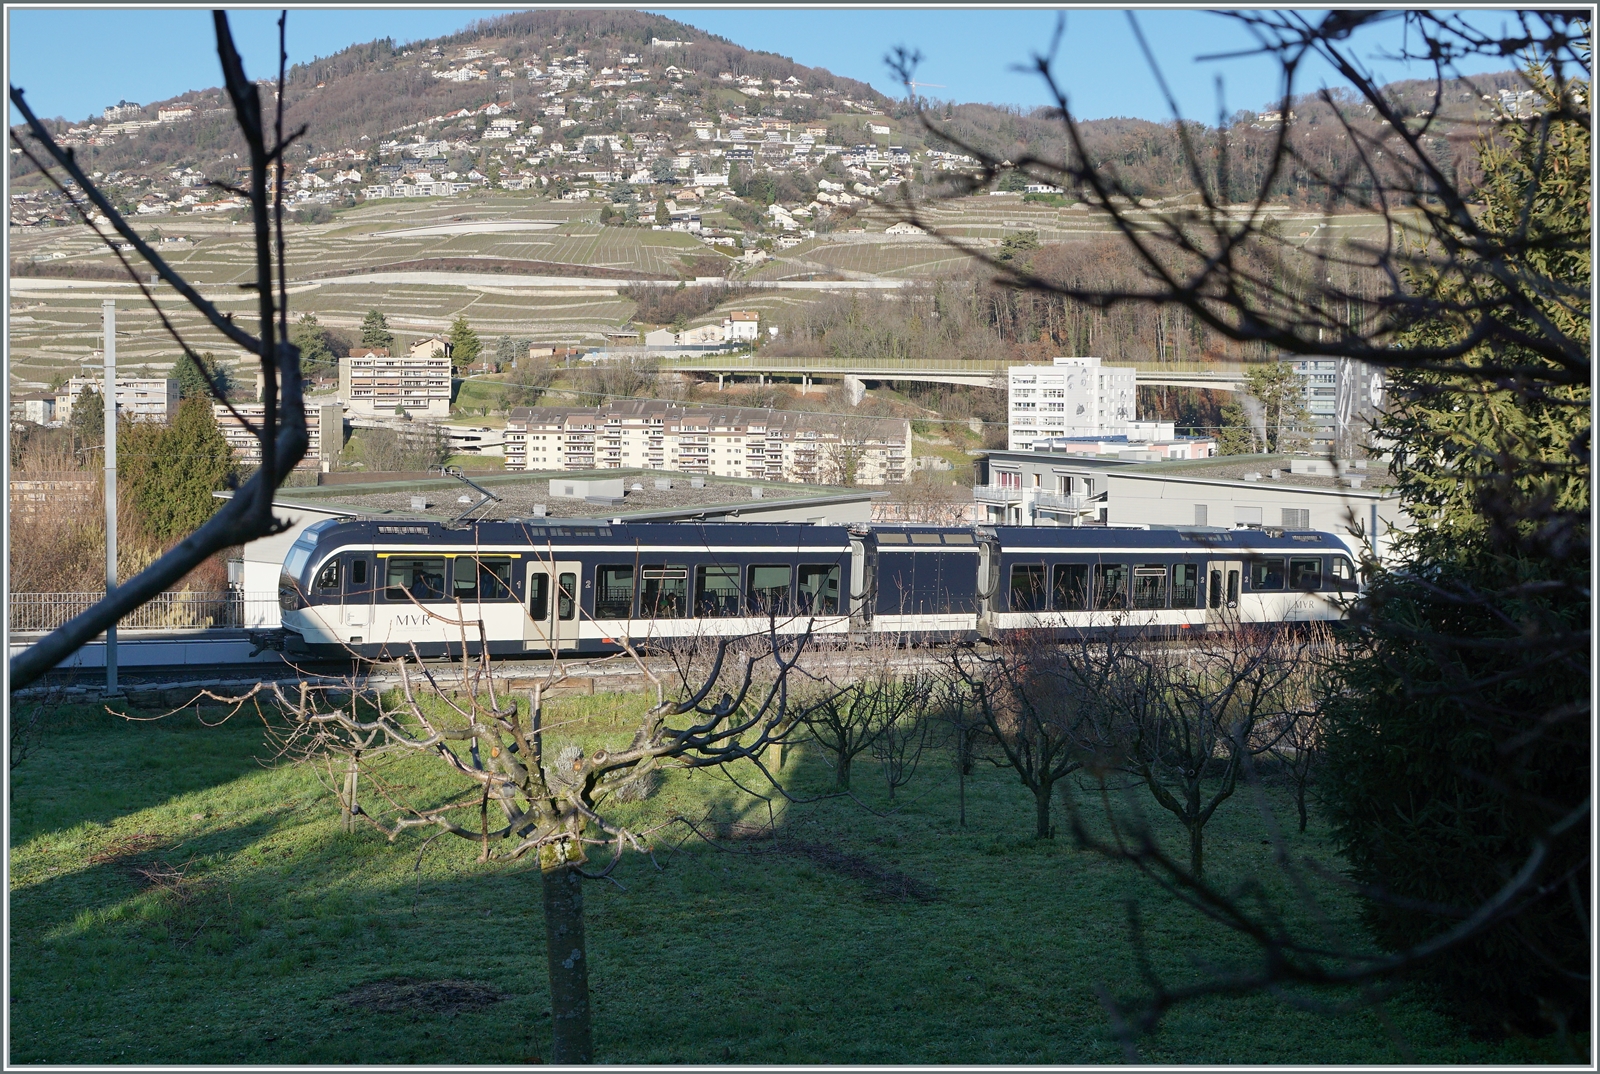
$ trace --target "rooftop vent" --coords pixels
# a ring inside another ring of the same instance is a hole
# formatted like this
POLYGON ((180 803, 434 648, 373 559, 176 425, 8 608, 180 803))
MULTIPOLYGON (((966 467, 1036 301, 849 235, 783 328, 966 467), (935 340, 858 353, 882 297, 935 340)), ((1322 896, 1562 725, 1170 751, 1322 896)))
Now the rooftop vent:
POLYGON ((1261 472, 1248 472, 1243 475, 1242 480, 1249 482, 1256 482, 1261 480, 1261 472))
POLYGON ((754 487, 751 489, 752 499, 762 499, 764 495, 764 490, 760 487, 754 487))
POLYGON ((428 509, 431 505, 424 496, 412 496, 410 499, 410 509, 416 511, 420 511, 428 509))
POLYGON ((671 479, 667 478, 659 478, 654 481, 655 489, 659 491, 668 491, 672 489, 673 483, 671 479))
POLYGON ((705 486, 705 479, 702 477, 691 477, 690 482, 690 487, 693 489, 703 489, 705 486))
POLYGON ((547 505, 542 503, 534 504, 532 509, 533 517, 541 519, 547 517, 547 505))

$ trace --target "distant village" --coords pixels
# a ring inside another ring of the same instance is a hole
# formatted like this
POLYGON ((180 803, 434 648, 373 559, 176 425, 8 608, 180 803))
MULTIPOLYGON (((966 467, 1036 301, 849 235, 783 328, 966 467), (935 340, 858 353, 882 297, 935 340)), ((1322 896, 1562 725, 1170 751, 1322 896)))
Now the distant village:
MULTIPOLYGON (((905 183, 916 168, 935 171, 963 170, 977 163, 968 156, 921 148, 908 152, 877 105, 800 81, 718 72, 704 76, 748 101, 745 114, 706 110, 702 102, 719 96, 684 92, 684 80, 699 74, 670 62, 688 42, 655 39, 643 55, 611 49, 519 64, 479 47, 434 48, 414 60, 440 81, 496 83, 499 100, 425 119, 355 144, 320 150, 288 168, 286 196, 290 209, 348 205, 377 199, 457 196, 476 189, 528 191, 567 201, 595 201, 609 206, 605 221, 693 233, 708 245, 741 248, 752 231, 781 250, 813 236, 838 214, 905 183), (771 200, 758 220, 702 219, 732 197, 738 169, 745 174, 812 173, 801 196, 771 200), (797 101, 815 102, 807 111, 834 116, 832 123, 784 119, 783 108, 797 101), (581 137, 562 134, 582 125, 581 137), (860 118, 841 125, 840 114, 860 118)), ((246 203, 217 186, 240 176, 211 174, 187 164, 162 170, 94 172, 92 178, 139 217, 238 211, 246 203)), ((107 146, 149 129, 227 113, 219 96, 207 102, 146 106, 125 102, 105 108, 101 121, 68 127, 60 137, 64 146, 107 146)), ((70 224, 63 200, 52 192, 26 191, 11 197, 12 227, 70 224)))

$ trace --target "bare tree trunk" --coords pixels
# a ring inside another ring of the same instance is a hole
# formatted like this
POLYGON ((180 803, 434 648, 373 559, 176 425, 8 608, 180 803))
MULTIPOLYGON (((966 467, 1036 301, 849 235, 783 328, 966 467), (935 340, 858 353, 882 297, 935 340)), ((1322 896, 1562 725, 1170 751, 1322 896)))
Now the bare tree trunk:
POLYGON ((593 1061, 589 996, 587 974, 588 960, 583 915, 582 880, 573 866, 565 865, 542 872, 543 904, 545 921, 553 1039, 552 1062, 559 1064, 587 1064, 593 1061))
POLYGON ((359 752, 352 754, 347 770, 341 805, 342 805, 341 825, 344 832, 354 832, 355 823, 358 776, 359 752))
POLYGON ((1197 820, 1192 820, 1189 825, 1190 847, 1190 870, 1195 879, 1203 878, 1203 824, 1197 820))
POLYGON ((1048 782, 1040 782, 1034 789, 1036 804, 1036 837, 1042 839, 1053 838, 1053 829, 1050 822, 1050 801, 1052 784, 1048 782))
POLYGON ((852 758, 847 753, 841 752, 838 756, 836 766, 836 790, 849 790, 852 758))
POLYGON ((1307 828, 1306 785, 1305 779, 1297 780, 1296 791, 1296 801, 1298 814, 1299 832, 1304 833, 1307 828))

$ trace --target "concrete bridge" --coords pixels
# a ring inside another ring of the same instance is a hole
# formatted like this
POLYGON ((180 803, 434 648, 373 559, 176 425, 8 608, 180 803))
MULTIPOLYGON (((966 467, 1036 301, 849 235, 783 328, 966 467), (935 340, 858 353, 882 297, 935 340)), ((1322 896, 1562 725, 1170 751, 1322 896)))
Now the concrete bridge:
MULTIPOLYGON (((798 378, 805 384, 826 380, 850 379, 859 381, 935 383, 968 386, 994 385, 997 376, 1003 377, 1006 364, 982 361, 857 361, 821 358, 777 358, 735 356, 731 357, 700 357, 662 360, 661 370, 711 376, 742 379, 798 378)), ((1198 388, 1237 392, 1244 388, 1244 366, 1204 363, 1132 363, 1137 370, 1136 382, 1141 385, 1198 388)))

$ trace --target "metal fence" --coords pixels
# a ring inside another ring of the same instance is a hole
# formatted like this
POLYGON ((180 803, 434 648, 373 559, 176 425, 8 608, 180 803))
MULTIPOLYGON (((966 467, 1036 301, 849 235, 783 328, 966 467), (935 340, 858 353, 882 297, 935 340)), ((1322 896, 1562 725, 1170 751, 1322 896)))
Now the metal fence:
MULTIPOLYGON (((118 630, 214 629, 272 627, 280 625, 277 593, 249 593, 233 590, 229 591, 162 593, 121 619, 118 630)), ((14 632, 38 632, 55 630, 105 597, 103 592, 70 592, 66 593, 11 593, 9 629, 14 632)))

